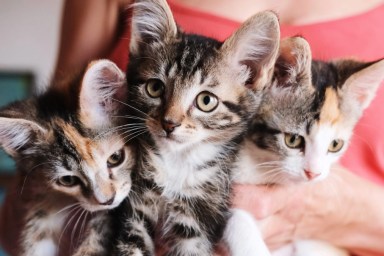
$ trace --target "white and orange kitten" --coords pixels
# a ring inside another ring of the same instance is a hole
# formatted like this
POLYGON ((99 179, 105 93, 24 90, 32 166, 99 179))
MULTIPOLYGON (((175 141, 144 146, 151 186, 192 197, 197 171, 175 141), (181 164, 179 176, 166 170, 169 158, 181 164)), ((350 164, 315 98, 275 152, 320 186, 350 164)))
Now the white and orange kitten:
MULTIPOLYGON (((332 166, 345 152, 354 128, 357 122, 374 97, 378 87, 384 78, 384 60, 380 60, 366 63, 349 59, 343 59, 327 62, 312 60, 310 48, 307 42, 303 38, 293 37, 282 41, 280 45, 280 54, 276 64, 275 73, 271 86, 267 87, 259 109, 249 129, 246 140, 240 152, 234 175, 235 182, 245 184, 257 184, 298 185, 302 182, 313 182, 324 179, 328 176, 332 166)), ((295 241, 290 245, 272 254, 274 255, 309 256, 350 255, 346 251, 318 241, 295 241)), ((226 233, 232 242, 228 242, 235 255, 251 255, 245 252, 247 247, 237 245, 233 233, 241 233, 235 223, 245 221, 245 226, 258 225, 252 222, 252 218, 244 213, 239 218, 235 218, 229 223, 234 223, 226 233)), ((253 245, 249 246, 248 250, 258 250, 256 255, 270 255, 263 243, 255 243, 262 240, 259 236, 253 245)))

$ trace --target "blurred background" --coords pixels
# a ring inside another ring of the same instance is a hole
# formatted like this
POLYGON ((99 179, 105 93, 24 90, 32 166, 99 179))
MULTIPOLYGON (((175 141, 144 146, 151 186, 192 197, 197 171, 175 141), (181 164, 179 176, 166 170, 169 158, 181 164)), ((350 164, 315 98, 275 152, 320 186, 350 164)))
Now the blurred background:
MULTIPOLYGON (((43 89, 48 83, 55 66, 57 56, 63 0, 40 0, 36 1, 24 0, 0 0, 0 106, 7 104, 11 101, 21 99, 27 96, 37 90, 43 89)), ((3 199, 4 193, 14 174, 14 166, 12 161, 5 155, 3 151, 0 151, 0 206, 3 199)), ((5 256, 4 252, 0 249, 0 256, 5 256)))

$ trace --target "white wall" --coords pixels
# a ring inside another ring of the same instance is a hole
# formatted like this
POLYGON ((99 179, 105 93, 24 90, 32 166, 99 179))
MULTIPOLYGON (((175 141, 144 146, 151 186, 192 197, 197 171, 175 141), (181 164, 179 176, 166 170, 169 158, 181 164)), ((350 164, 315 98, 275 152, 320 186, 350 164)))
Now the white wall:
POLYGON ((63 0, 0 0, 0 70, 24 70, 31 71, 35 74, 37 85, 42 86, 47 85, 54 68, 55 64, 59 39, 61 15, 63 3, 63 0))

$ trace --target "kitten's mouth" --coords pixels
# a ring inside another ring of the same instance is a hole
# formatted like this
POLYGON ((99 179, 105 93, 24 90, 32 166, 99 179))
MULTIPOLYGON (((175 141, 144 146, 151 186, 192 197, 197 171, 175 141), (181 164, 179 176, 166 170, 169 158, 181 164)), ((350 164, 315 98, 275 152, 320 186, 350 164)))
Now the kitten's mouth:
POLYGON ((158 137, 161 139, 169 142, 182 143, 182 140, 181 140, 176 136, 172 134, 168 134, 164 133, 166 134, 162 134, 158 137))
POLYGON ((163 130, 162 130, 160 131, 159 131, 155 134, 154 134, 158 139, 163 141, 170 142, 179 143, 179 144, 183 143, 183 140, 180 139, 180 136, 178 136, 173 133, 168 133, 163 130))
POLYGON ((91 212, 103 211, 108 210, 115 208, 119 205, 118 203, 114 203, 110 205, 97 205, 91 204, 83 205, 83 208, 88 211, 91 212))
POLYGON ((170 132, 168 133, 162 129, 158 127, 153 127, 149 126, 149 131, 155 140, 158 140, 162 142, 163 143, 169 143, 182 144, 186 141, 180 135, 176 135, 175 132, 170 132))

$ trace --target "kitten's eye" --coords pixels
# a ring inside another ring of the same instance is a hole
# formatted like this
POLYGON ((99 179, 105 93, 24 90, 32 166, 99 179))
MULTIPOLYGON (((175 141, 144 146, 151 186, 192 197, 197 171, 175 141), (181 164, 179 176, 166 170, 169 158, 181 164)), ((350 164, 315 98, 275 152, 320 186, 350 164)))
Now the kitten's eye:
POLYGON ((81 181, 80 180, 78 177, 71 175, 66 175, 68 176, 63 176, 58 179, 57 181, 60 185, 68 187, 76 186, 76 185, 80 184, 81 181))
POLYGON ((112 168, 117 166, 121 164, 124 160, 125 156, 124 151, 124 149, 122 149, 120 150, 115 152, 108 158, 107 163, 108 168, 112 168))
POLYGON ((328 148, 328 151, 334 153, 338 152, 342 149, 344 145, 344 141, 339 139, 335 139, 337 140, 333 140, 330 144, 328 148))
POLYGON ((209 92, 201 92, 196 98, 196 106, 202 111, 206 112, 210 112, 214 110, 218 105, 218 100, 216 96, 209 92))
POLYGON ((297 134, 292 134, 286 133, 285 136, 285 144, 290 148, 299 149, 304 147, 304 138, 301 136, 297 134))
POLYGON ((163 94, 164 90, 164 86, 163 82, 157 79, 150 79, 149 81, 148 79, 146 86, 146 90, 149 96, 153 98, 157 98, 159 97, 163 94))

